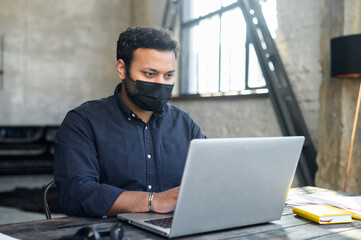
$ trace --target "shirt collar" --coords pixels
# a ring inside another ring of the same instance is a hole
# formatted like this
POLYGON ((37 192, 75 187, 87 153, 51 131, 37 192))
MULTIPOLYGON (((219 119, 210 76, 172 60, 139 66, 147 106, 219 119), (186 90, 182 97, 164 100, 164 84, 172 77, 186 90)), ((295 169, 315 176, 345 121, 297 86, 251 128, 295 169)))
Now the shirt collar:
POLYGON ((114 94, 114 96, 116 100, 118 106, 120 110, 124 115, 127 118, 129 118, 133 112, 131 110, 123 101, 120 96, 121 87, 122 83, 120 82, 115 89, 114 94))

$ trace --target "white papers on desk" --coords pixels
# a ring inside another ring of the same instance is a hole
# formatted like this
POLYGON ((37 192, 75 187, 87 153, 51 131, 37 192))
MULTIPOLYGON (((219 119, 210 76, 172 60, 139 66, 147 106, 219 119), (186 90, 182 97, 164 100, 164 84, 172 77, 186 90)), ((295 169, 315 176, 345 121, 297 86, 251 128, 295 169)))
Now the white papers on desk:
POLYGON ((356 197, 348 196, 316 196, 300 194, 299 193, 298 197, 292 199, 286 202, 287 207, 288 206, 296 206, 312 204, 324 204, 340 208, 352 213, 354 213, 352 217, 361 220, 361 196, 356 197))
POLYGON ((0 240, 19 240, 19 239, 11 237, 7 235, 0 233, 0 240))

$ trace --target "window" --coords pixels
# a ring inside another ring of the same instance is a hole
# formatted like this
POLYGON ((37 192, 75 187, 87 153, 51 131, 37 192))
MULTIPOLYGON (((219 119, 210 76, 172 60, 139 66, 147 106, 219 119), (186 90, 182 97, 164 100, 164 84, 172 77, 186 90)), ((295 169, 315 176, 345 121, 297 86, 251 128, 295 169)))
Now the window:
MULTIPOLYGON (((268 92, 266 85, 254 48, 247 35, 247 26, 237 0, 181 0, 182 13, 181 66, 181 74, 182 78, 180 94, 223 95, 234 94, 261 93, 268 92)), ((275 0, 262 0, 265 2, 270 1, 275 2, 275 0)), ((271 8, 268 4, 267 8, 271 8)))

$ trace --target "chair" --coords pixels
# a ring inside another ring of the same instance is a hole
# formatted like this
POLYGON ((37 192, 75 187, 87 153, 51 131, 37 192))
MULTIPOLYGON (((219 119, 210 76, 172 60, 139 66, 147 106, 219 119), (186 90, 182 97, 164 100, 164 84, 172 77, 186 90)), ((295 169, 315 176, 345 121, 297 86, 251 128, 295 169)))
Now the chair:
POLYGON ((47 194, 49 190, 55 187, 56 187, 55 182, 56 181, 53 181, 51 182, 47 185, 43 191, 43 195, 42 199, 43 205, 45 212, 46 217, 47 219, 51 219, 51 214, 50 209, 48 205, 47 198, 47 194))

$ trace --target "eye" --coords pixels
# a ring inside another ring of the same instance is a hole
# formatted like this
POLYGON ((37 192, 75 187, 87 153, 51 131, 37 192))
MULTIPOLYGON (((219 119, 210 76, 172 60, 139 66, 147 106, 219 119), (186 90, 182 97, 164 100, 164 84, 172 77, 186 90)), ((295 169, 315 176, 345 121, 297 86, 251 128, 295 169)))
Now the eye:
POLYGON ((155 74, 151 72, 144 72, 144 75, 148 77, 152 77, 156 75, 155 74))
POLYGON ((168 73, 168 75, 167 73, 165 77, 168 79, 170 79, 174 77, 174 73, 168 73))

